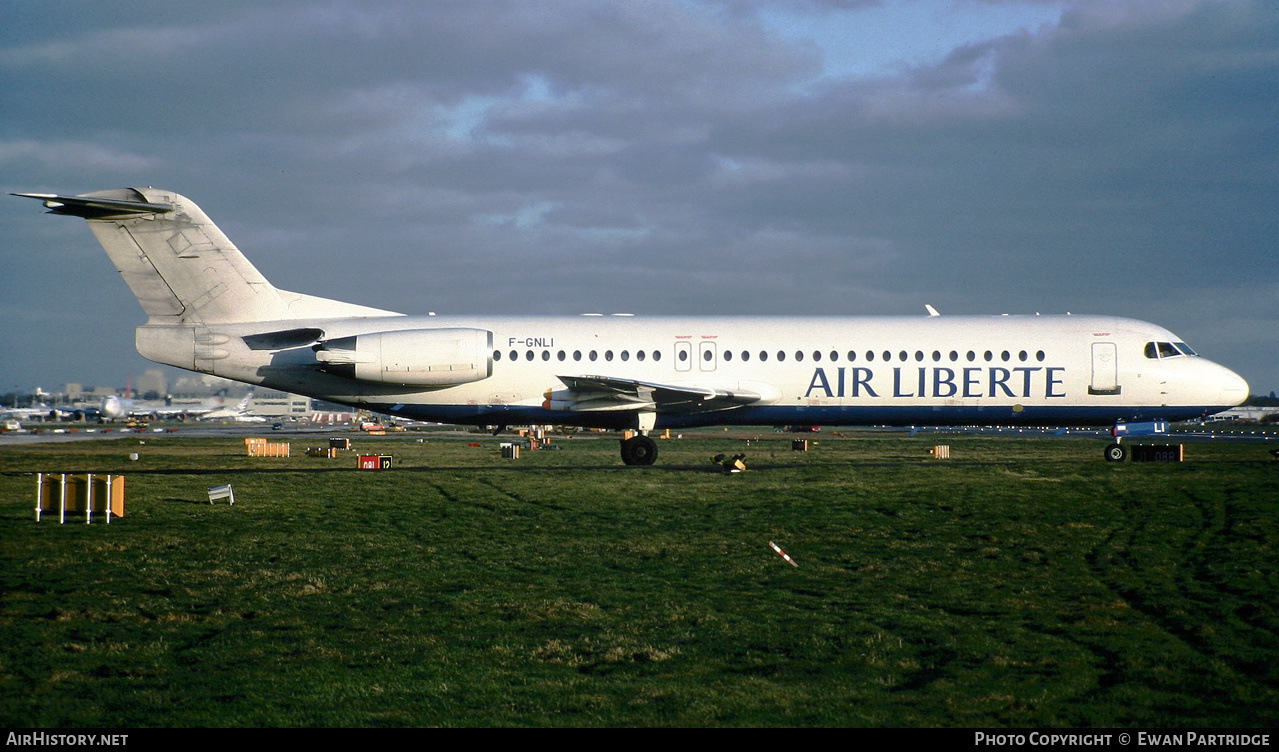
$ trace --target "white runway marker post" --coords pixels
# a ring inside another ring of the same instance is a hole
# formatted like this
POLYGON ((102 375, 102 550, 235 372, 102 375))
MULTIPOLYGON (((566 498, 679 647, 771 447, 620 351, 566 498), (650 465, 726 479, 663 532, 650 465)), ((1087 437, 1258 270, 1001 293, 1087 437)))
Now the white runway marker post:
POLYGON ((769 546, 782 558, 792 566, 798 568, 798 564, 784 551, 773 542, 769 540, 769 546))

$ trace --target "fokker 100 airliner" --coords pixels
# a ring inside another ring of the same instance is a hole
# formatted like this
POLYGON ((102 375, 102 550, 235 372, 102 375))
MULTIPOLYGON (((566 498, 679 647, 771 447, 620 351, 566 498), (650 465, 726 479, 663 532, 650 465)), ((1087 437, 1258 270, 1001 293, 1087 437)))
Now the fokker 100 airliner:
MULTIPOLYGON (((924 316, 788 317, 736 316, 412 316, 277 289, 268 282, 192 200, 168 191, 135 187, 75 195, 14 194, 42 200, 51 213, 83 217, 149 317, 135 331, 137 352, 155 362, 381 412, 424 420, 473 425, 553 424, 635 430, 620 448, 627 465, 651 465, 658 454, 653 429, 715 425, 1128 425, 1198 418, 1236 406, 1248 397, 1247 383, 1234 372, 1198 356, 1172 332, 1132 319, 1093 315, 973 316, 924 316)), ((1108 459, 1124 459, 1123 447, 1107 447, 1108 459)))

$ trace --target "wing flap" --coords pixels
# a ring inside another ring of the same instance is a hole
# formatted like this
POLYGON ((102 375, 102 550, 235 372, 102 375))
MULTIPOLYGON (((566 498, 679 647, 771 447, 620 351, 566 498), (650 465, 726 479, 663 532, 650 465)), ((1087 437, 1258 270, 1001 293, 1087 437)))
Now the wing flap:
POLYGON ((758 401, 763 397, 754 391, 739 389, 732 390, 689 384, 668 384, 602 376, 558 376, 568 388, 567 393, 548 393, 547 401, 564 403, 568 410, 656 410, 660 412, 694 413, 730 409, 758 401))

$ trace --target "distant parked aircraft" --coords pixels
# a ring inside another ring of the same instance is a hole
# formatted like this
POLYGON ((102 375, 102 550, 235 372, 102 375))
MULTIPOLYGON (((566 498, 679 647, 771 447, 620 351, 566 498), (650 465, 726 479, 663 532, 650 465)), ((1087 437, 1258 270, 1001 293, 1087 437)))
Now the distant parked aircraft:
POLYGON ((265 417, 261 416, 250 415, 247 411, 253 397, 253 392, 251 391, 233 407, 224 407, 207 412, 199 417, 203 420, 232 420, 243 423, 256 423, 265 422, 265 417))
POLYGON ((212 397, 197 404, 173 404, 169 401, 147 400, 138 400, 110 395, 102 399, 100 410, 104 417, 115 420, 131 417, 157 416, 163 418, 174 418, 182 416, 204 417, 214 411, 226 409, 223 400, 219 397, 212 397))

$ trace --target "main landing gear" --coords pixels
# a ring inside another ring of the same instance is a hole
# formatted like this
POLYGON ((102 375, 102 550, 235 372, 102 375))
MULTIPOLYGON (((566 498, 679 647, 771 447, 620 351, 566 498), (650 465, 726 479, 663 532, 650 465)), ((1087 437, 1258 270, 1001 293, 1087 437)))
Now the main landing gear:
POLYGON ((621 456, 624 463, 629 466, 646 466, 654 464, 657 457, 657 446, 655 441, 647 435, 639 435, 621 441, 621 456))

